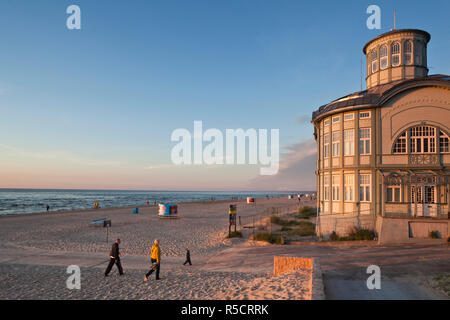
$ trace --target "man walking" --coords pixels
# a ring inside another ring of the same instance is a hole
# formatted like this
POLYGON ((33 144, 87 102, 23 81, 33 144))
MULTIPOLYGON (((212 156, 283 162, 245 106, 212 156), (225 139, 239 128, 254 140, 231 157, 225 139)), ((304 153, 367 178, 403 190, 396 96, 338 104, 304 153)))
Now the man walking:
POLYGON ((190 255, 190 251, 187 247, 186 250, 186 260, 183 265, 187 265, 185 264, 189 263, 189 265, 192 265, 190 255))
POLYGON ((146 275, 144 279, 144 281, 148 281, 148 277, 154 272, 152 271, 156 271, 156 280, 160 279, 159 275, 160 269, 160 251, 159 242, 158 240, 154 240, 154 244, 151 249, 151 260, 152 266, 148 273, 146 275))
POLYGON ((105 277, 107 277, 112 268, 115 263, 117 267, 120 275, 124 274, 121 264, 120 259, 120 254, 119 249, 120 239, 117 239, 113 245, 112 246, 110 253, 110 261, 108 266, 105 272, 105 277))

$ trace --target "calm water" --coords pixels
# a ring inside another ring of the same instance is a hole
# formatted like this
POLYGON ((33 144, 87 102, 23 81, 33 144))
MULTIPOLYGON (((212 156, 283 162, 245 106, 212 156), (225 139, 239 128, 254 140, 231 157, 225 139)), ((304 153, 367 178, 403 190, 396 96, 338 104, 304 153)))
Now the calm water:
POLYGON ((154 201, 165 203, 172 203, 202 201, 209 200, 213 197, 217 200, 230 200, 237 197, 241 199, 248 197, 264 197, 267 195, 276 197, 283 196, 296 192, 202 192, 195 192, 187 191, 183 192, 163 191, 111 191, 89 190, 49 190, 27 189, 0 189, 0 215, 5 214, 16 214, 36 212, 41 212, 46 210, 46 205, 50 205, 50 211, 54 211, 92 208, 94 202, 99 202, 100 207, 140 206, 145 205, 148 200, 152 205, 154 201))

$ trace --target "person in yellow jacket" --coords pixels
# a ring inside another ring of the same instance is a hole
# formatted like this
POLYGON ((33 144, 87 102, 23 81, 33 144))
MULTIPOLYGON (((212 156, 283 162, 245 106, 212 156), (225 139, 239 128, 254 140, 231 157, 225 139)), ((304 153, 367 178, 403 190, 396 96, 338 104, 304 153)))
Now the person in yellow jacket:
POLYGON ((146 275, 143 281, 147 281, 149 277, 153 272, 154 271, 156 271, 156 280, 160 279, 159 275, 160 269, 160 251, 159 242, 158 240, 154 240, 154 244, 151 249, 151 258, 152 266, 148 273, 146 275))

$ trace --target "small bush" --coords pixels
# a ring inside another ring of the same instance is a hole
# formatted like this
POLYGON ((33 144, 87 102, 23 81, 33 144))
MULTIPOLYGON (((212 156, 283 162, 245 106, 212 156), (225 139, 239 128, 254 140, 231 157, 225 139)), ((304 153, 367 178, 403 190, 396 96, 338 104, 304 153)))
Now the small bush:
POLYGON ((289 232, 289 233, 293 235, 304 236, 310 236, 315 234, 315 224, 312 223, 308 221, 300 221, 297 227, 289 232))
POLYGON ((273 244, 282 244, 284 243, 284 239, 282 237, 272 234, 270 234, 266 232, 262 232, 255 234, 254 239, 254 240, 270 242, 269 243, 273 244))
POLYGON ((229 234, 228 238, 231 238, 242 237, 242 233, 238 231, 233 231, 229 234))
POLYGON ((439 231, 434 230, 433 232, 432 230, 429 234, 429 237, 433 239, 439 239, 441 238, 440 235, 439 231))
POLYGON ((335 231, 334 231, 330 234, 329 239, 332 241, 338 241, 339 239, 339 237, 335 231))
POLYGON ((346 236, 341 237, 334 231, 330 234, 329 239, 332 241, 348 241, 367 240, 374 240, 375 236, 375 232, 372 230, 361 228, 363 229, 359 229, 355 227, 351 229, 350 233, 346 236))
POLYGON ((300 208, 298 211, 299 214, 295 216, 297 217, 295 218, 303 219, 307 219, 312 216, 316 216, 316 209, 313 208, 308 206, 307 206, 300 208))
POLYGON ((284 232, 285 231, 290 231, 293 229, 290 227, 283 226, 280 231, 284 232))
POLYGON ((273 223, 282 226, 290 226, 297 225, 300 223, 294 220, 286 220, 279 217, 275 215, 272 215, 270 220, 272 224, 273 223))
POLYGON ((351 231, 348 236, 344 237, 340 237, 339 240, 344 241, 367 240, 373 240, 375 237, 375 232, 372 230, 362 228, 360 229, 353 227, 351 231))

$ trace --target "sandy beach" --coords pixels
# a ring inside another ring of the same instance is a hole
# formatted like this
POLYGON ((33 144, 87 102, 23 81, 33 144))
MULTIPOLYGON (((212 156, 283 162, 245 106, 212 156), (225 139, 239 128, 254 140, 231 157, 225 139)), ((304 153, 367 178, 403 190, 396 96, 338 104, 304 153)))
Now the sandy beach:
POLYGON ((220 255, 222 251, 235 246, 249 246, 245 239, 224 240, 228 229, 228 208, 231 203, 237 204, 238 215, 243 217, 255 214, 272 207, 296 206, 297 201, 284 198, 257 199, 255 204, 247 204, 244 200, 179 204, 179 219, 159 219, 156 207, 139 207, 139 214, 132 214, 130 208, 121 208, 0 216, 0 299, 309 299, 311 294, 309 273, 300 271, 277 276, 271 275, 272 270, 246 270, 242 272, 228 271, 225 265, 219 271, 215 271, 208 264, 211 259, 220 255), (161 276, 163 280, 143 282, 143 278, 150 265, 148 254, 154 239, 159 239, 162 252, 161 276), (121 260, 126 274, 120 278, 115 266, 109 277, 104 278, 103 273, 106 266, 111 245, 115 238, 121 238, 121 260), (73 264, 81 266, 82 290, 70 290, 66 288, 66 267, 73 264), (105 217, 113 222, 106 243, 106 228, 90 225, 91 220, 105 217), (183 266, 185 248, 190 248, 193 266, 183 266))

